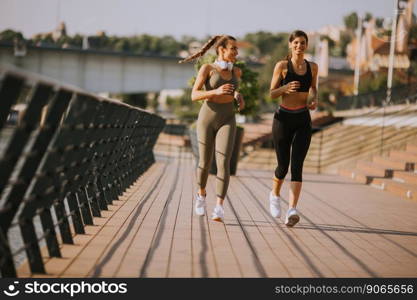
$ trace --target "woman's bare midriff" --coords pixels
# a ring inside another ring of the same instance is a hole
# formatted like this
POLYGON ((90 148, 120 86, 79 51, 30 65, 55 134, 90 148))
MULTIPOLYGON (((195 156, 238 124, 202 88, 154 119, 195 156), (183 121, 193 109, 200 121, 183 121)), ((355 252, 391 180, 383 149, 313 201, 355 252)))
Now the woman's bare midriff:
POLYGON ((298 108, 306 106, 309 93, 307 92, 295 92, 297 93, 290 94, 286 94, 282 96, 282 105, 288 108, 298 108))

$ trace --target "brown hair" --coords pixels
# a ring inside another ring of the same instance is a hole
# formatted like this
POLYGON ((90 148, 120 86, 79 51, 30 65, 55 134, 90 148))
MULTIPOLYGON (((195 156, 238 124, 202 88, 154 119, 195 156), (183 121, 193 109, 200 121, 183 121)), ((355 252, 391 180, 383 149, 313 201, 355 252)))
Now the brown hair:
MULTIPOLYGON (((289 43, 291 43, 295 38, 299 37, 303 37, 305 38, 307 43, 308 43, 308 38, 307 34, 303 31, 299 30, 294 30, 289 37, 289 43)), ((289 53, 286 57, 287 60, 291 58, 291 53, 289 53)))
POLYGON ((187 62, 193 60, 202 56, 214 45, 216 50, 217 55, 219 46, 226 47, 227 43, 227 41, 232 40, 236 41, 237 40, 233 37, 228 35, 217 35, 213 37, 207 42, 207 43, 203 45, 201 49, 196 53, 195 54, 185 58, 185 59, 179 61, 179 63, 182 63, 187 62))

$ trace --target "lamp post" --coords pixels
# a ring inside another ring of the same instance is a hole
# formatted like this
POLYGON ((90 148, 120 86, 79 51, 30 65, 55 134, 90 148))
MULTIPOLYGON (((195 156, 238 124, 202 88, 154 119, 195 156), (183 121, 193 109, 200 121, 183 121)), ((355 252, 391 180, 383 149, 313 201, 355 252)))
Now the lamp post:
POLYGON ((396 0, 396 2, 394 10, 394 15, 392 25, 390 44, 389 60, 388 69, 387 87, 386 104, 388 104, 391 100, 391 90, 392 86, 393 70, 394 65, 395 47, 396 33, 397 29, 398 13, 400 9, 400 0, 396 0))
POLYGON ((362 37, 362 19, 358 14, 358 25, 356 33, 357 45, 354 74, 354 95, 356 96, 358 95, 358 91, 360 72, 360 63, 362 51, 361 43, 362 37))
POLYGON ((392 84, 393 71, 395 54, 395 47, 396 33, 397 27, 398 15, 400 8, 400 0, 395 0, 394 13, 392 24, 390 44, 389 60, 388 65, 387 89, 386 94, 386 99, 382 102, 383 108, 383 116, 382 121, 380 149, 380 155, 383 152, 384 134, 385 119, 386 111, 386 106, 391 102, 392 84))

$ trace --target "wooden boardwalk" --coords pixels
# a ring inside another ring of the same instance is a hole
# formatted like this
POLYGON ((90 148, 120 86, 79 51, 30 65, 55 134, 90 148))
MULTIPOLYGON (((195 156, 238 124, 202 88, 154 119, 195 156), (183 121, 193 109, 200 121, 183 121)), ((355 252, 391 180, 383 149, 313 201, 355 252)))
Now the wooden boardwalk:
MULTIPOLYGON (((208 215, 201 217, 195 215, 193 209, 194 194, 197 189, 195 174, 195 161, 189 152, 171 153, 171 155, 159 155, 156 163, 117 201, 113 203, 101 218, 95 218, 95 226, 86 226, 87 234, 74 236, 75 244, 62 246, 63 258, 45 258, 47 275, 35 275, 39 277, 373 277, 417 277, 417 202, 397 197, 339 176, 304 174, 304 185, 299 206, 302 221, 293 228, 287 228, 283 223, 283 218, 275 219, 270 216, 267 199, 270 188, 272 172, 255 168, 238 170, 238 176, 232 177, 225 207, 225 223, 210 221, 210 215, 215 203, 214 192, 214 177, 210 176, 208 187, 208 215)), ((283 186, 283 211, 287 209, 288 181, 283 186)), ((19 277, 31 276, 25 264, 19 270, 19 277)))

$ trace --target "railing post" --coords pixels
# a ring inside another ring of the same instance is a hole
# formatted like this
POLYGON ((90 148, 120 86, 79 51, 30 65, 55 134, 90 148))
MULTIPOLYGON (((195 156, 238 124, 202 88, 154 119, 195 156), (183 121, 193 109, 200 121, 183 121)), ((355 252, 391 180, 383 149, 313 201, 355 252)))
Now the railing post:
POLYGON ((1 251, 2 255, 0 258, 0 268, 1 276, 4 278, 15 277, 17 276, 12 254, 8 241, 7 237, 7 233, 0 227, 0 253, 1 251))

